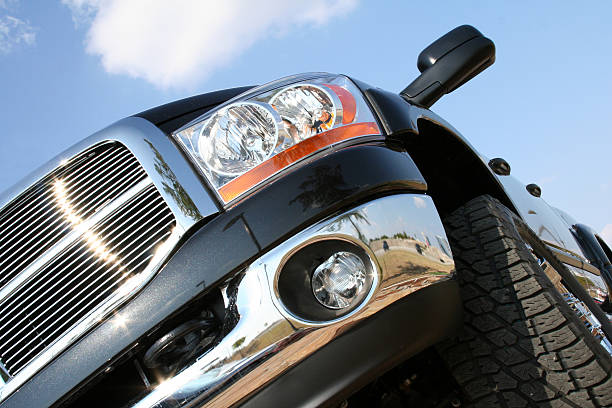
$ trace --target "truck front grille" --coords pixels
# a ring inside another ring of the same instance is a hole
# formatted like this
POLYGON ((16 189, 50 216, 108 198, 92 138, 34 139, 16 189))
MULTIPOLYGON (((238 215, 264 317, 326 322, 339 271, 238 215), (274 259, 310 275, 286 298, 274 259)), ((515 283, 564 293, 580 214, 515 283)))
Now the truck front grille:
MULTIPOLYGON (((176 222, 174 216, 152 182, 131 152, 118 142, 110 142, 92 148, 52 172, 0 210, 0 363, 6 377, 14 377, 55 346, 54 355, 58 352, 57 344, 68 337, 73 340, 83 333, 142 285, 148 270, 171 235, 176 222)), ((71 342, 64 342, 64 349, 71 342)))
POLYGON ((146 174, 132 154, 123 145, 113 144, 106 144, 88 151, 65 166, 54 171, 0 211, 0 289, 17 276, 35 260, 72 231, 71 221, 66 218, 65 207, 57 200, 62 200, 70 204, 74 215, 86 220, 103 204, 119 196, 145 178, 146 174))

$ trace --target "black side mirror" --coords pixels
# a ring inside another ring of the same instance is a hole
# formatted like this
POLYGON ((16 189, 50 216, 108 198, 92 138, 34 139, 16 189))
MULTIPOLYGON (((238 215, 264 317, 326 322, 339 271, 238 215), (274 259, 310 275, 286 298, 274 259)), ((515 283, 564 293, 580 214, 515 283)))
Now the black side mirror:
POLYGON ((418 77, 400 93, 402 97, 411 103, 429 108, 444 95, 453 91, 494 63, 495 59, 495 45, 490 39, 486 38, 474 27, 468 25, 464 25, 456 28, 438 39, 422 51, 418 56, 417 67, 422 74, 418 77))

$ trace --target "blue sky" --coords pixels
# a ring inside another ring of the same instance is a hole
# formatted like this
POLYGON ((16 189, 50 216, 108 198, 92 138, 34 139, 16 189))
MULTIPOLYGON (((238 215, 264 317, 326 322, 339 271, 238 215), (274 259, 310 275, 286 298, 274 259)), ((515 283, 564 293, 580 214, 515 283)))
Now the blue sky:
POLYGON ((246 1, 211 2, 196 0, 157 1, 101 0, 0 0, 0 192, 40 165, 85 136, 125 116, 179 98, 228 87, 264 83, 285 75, 309 71, 341 72, 389 90, 399 91, 417 76, 416 57, 423 47, 455 26, 466 23, 474 25, 497 44, 497 63, 473 80, 434 105, 433 109, 462 132, 480 152, 490 157, 503 157, 510 162, 514 175, 526 183, 535 182, 543 188, 543 198, 599 231, 606 229, 608 242, 612 237, 612 161, 612 132, 607 122, 611 117, 612 67, 612 3, 603 1, 584 3, 566 1, 516 2, 477 1, 441 2, 329 0, 252 2, 246 1))

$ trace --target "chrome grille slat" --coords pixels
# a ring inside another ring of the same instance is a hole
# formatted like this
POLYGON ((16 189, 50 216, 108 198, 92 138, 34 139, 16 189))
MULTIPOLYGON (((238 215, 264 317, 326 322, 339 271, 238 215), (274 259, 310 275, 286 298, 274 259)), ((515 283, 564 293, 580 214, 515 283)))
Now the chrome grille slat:
POLYGON ((77 191, 77 186, 86 185, 89 180, 89 176, 103 170, 107 166, 112 164, 111 160, 115 160, 130 154, 124 150, 109 150, 97 155, 88 163, 89 165, 81 168, 62 178, 66 186, 73 191, 77 191))
MULTIPOLYGON (((53 173, 45 177, 40 181, 14 200, 7 206, 3 210, 0 215, 0 221, 15 215, 14 213, 19 214, 36 203, 36 201, 32 201, 31 197, 35 195, 40 191, 48 188, 48 182, 54 177, 60 177, 65 174, 69 173, 72 169, 87 159, 81 157, 73 160, 70 165, 57 170, 53 173)), ((0 231, 3 227, 5 222, 0 222, 0 231)))
MULTIPOLYGON (((99 275, 93 281, 72 296, 73 299, 81 299, 68 310, 63 311, 63 313, 53 321, 60 321, 68 315, 74 314, 76 307, 80 305, 85 301, 88 300, 88 296, 79 297, 106 275, 99 275)), ((103 282, 99 285, 109 282, 114 277, 121 274, 121 278, 114 282, 115 285, 104 290, 103 293, 97 296, 83 307, 90 305, 96 300, 100 299, 103 295, 110 291, 114 290, 116 285, 128 277, 117 270, 103 282)), ((58 309, 43 320, 35 320, 30 323, 40 326, 46 325, 51 318, 57 315, 60 309, 58 309)), ((45 308, 52 310, 61 301, 67 296, 64 294, 54 303, 45 308)), ((8 357, 5 361, 8 367, 14 368, 17 363, 13 363, 14 357, 8 357)), ((17 336, 23 333, 27 326, 24 326, 19 332, 14 334, 7 342, 10 344, 17 336)), ((140 258, 138 257, 131 257, 131 261, 123 266, 129 266, 140 258)), ((34 342, 36 338, 32 338, 29 342, 22 346, 22 349, 28 347, 34 342)), ((15 343, 3 353, 10 353, 19 343, 15 343)), ((140 249, 137 247, 124 256, 129 257, 140 249)), ((156 245, 160 240, 166 238, 167 234, 156 240, 150 246, 156 245)), ((60 329, 57 329, 50 334, 42 341, 46 341, 60 329)), ((100 268, 96 268, 90 275, 95 275, 100 268)), ((79 287, 75 286, 68 293, 72 293, 79 287)), ((105 272, 112 272, 117 267, 114 267, 105 272)), ((168 226, 174 223, 172 221, 166 224, 168 226)), ((16 351, 14 355, 19 355, 19 351, 16 351)), ((45 329, 41 332, 45 335, 45 329)), ((138 265, 143 264, 141 261, 138 265)))
POLYGON ((75 340, 75 330, 82 330, 97 321, 96 313, 106 313, 130 291, 125 288, 139 287, 150 278, 153 266, 159 263, 165 253, 157 251, 160 244, 166 250, 168 242, 176 242, 174 215, 141 166, 129 150, 118 142, 106 142, 90 149, 49 174, 0 210, 0 359, 10 376, 19 376, 22 371, 32 372, 33 366, 38 367, 44 356, 57 354, 60 339, 67 336, 75 340))
MULTIPOLYGON (((104 186, 108 183, 108 177, 117 178, 122 176, 120 172, 123 168, 120 166, 114 166, 113 163, 108 163, 104 162, 101 166, 88 172, 88 176, 78 181, 76 185, 67 184, 64 179, 59 179, 67 192, 66 196, 73 207, 79 207, 80 202, 75 202, 83 193, 93 189, 98 189, 103 190, 104 186)), ((122 166, 128 165, 139 166, 132 159, 122 164, 122 166)), ((91 202, 87 202, 88 206, 82 210, 88 210, 95 205, 91 202)), ((144 176, 142 169, 138 167, 141 173, 144 176)), ((125 151, 123 155, 128 154, 125 151)))
MULTIPOLYGON (((43 190, 48 189, 48 181, 54 176, 64 174, 67 170, 66 168, 62 168, 44 178, 38 183, 33 186, 26 192, 17 198, 2 210, 0 216, 0 220, 7 219, 10 221, 15 215, 21 213, 34 205, 38 201, 33 201, 32 197, 36 195, 43 190)), ((0 222, 0 229, 2 229, 6 221, 0 222)))
MULTIPOLYGON (((27 310, 23 307, 25 303, 33 297, 37 292, 36 290, 31 293, 24 292, 20 292, 20 296, 16 298, 12 298, 8 304, 4 305, 5 309, 12 308, 20 311, 12 315, 10 320, 6 321, 0 328, 0 332, 4 330, 6 326, 10 324, 27 310), (13 305, 13 304, 21 299, 18 305, 13 305), (23 300, 20 298, 26 296, 23 300)), ((67 276, 61 278, 53 284, 53 286, 49 288, 43 293, 38 298, 47 294, 54 288, 62 282, 67 276)), ((44 274, 41 274, 41 278, 44 279, 51 275, 59 269, 59 265, 54 268, 45 272, 44 274)))
POLYGON ((83 202, 92 204, 86 199, 92 196, 92 194, 104 190, 104 187, 113 180, 121 177, 125 181, 126 178, 118 171, 124 171, 124 167, 130 166, 135 167, 134 171, 137 173, 141 173, 141 169, 134 163, 129 161, 122 164, 121 166, 113 167, 111 163, 108 163, 106 168, 101 168, 95 175, 96 183, 92 184, 90 180, 82 180, 86 182, 79 188, 77 188, 81 183, 71 188, 70 193, 66 195, 73 207, 78 208, 83 202))
MULTIPOLYGON (((106 236, 112 235, 113 233, 118 232, 118 229, 128 227, 129 219, 126 219, 121 223, 117 225, 109 225, 103 229, 100 233, 106 236), (114 228, 110 231, 108 231, 109 228, 114 228)), ((145 206, 140 209, 137 215, 139 216, 146 217, 158 208, 164 204, 160 202, 155 205, 154 206, 154 202, 150 202, 145 206), (143 214, 141 213, 146 212, 143 214)))
POLYGON ((130 190, 107 205, 86 221, 79 225, 79 228, 72 228, 69 234, 51 248, 34 262, 30 264, 15 278, 0 290, 0 299, 6 299, 11 293, 34 275, 40 272, 41 268, 47 263, 52 261, 56 256, 64 251, 77 239, 82 235, 81 229, 87 230, 89 229, 115 211, 124 204, 126 200, 139 193, 145 188, 150 187, 150 180, 148 178, 133 186, 130 190))
MULTIPOLYGON (((49 218, 49 223, 47 228, 64 223, 64 221, 54 212, 50 205, 49 207, 43 214, 37 214, 35 218, 34 218, 26 224, 24 223, 21 225, 13 227, 12 225, 7 227, 6 230, 13 230, 18 228, 23 231, 30 230, 37 231, 44 225, 37 222, 44 218, 49 218)), ((5 255, 2 264, 5 264, 9 258, 8 254, 18 252, 13 250, 19 245, 23 247, 26 243, 22 242, 30 237, 27 233, 22 235, 15 235, 7 240, 5 244, 0 249, 0 254, 5 255), (11 245, 8 247, 5 245, 11 245)), ((0 274, 0 276, 4 276, 0 274)))
MULTIPOLYGON (((75 213, 82 217, 87 217, 109 194, 113 190, 121 190, 126 183, 131 184, 139 181, 139 177, 131 177, 135 174, 130 174, 126 178, 124 174, 119 173, 114 175, 107 180, 110 175, 106 175, 106 177, 98 177, 96 180, 96 184, 91 186, 84 191, 78 193, 77 197, 73 198, 71 193, 67 195, 68 200, 72 203, 71 206, 75 209, 75 213), (113 185, 113 180, 120 180, 117 184, 113 185), (96 194, 93 200, 87 200, 95 194, 96 194)), ((144 176, 139 168, 135 168, 134 173, 144 178, 144 176)), ((116 169, 121 171, 124 169, 116 169)))
MULTIPOLYGON (((49 187, 50 183, 48 182, 53 178, 58 178, 65 174, 70 173, 72 169, 87 159, 81 158, 76 160, 69 166, 63 168, 48 176, 36 185, 35 188, 29 190, 25 195, 26 198, 15 200, 18 202, 27 202, 26 206, 23 208, 14 205, 8 208, 11 210, 15 210, 19 212, 23 211, 24 208, 29 208, 31 200, 25 199, 32 196, 35 192, 46 189, 47 191, 51 193, 51 198, 53 201, 53 193, 49 187)), ((100 154, 95 156, 94 159, 86 163, 89 165, 84 169, 88 169, 91 171, 95 171, 95 165, 100 156, 111 154, 115 151, 112 150, 107 150, 100 154)), ((3 224, 0 224, 0 231, 3 227, 3 224)))
MULTIPOLYGON (((82 294, 101 278, 102 278, 103 274, 72 297, 82 299, 68 310, 64 311, 62 315, 58 316, 54 321, 63 321, 61 320, 75 311, 75 308, 88 299, 87 297, 78 297, 82 294)), ((12 361, 15 357, 24 354, 19 352, 21 352, 33 343, 34 339, 32 339, 25 345, 5 361, 6 364, 13 367, 19 364, 26 356, 25 354, 20 360, 13 363, 12 361)), ((90 306, 109 292, 110 292, 116 289, 113 287, 108 287, 91 300, 80 309, 84 309, 90 306)), ((67 320, 62 325, 57 328, 51 333, 42 339, 43 343, 54 336, 60 329, 68 324, 71 320, 67 320)), ((38 326, 48 323, 46 322, 58 312, 56 310, 52 315, 47 317, 43 322, 36 322, 38 326)), ((121 271, 116 271, 113 275, 109 276, 102 284, 109 282, 114 277, 118 275, 121 271)), ((150 255, 139 262, 135 267, 141 266, 153 256, 150 255)), ((124 275, 114 282, 115 286, 126 279, 128 275, 124 275)), ((157 243, 168 237, 166 235, 155 241, 157 243)), ((55 306, 61 299, 54 303, 51 307, 55 306)), ((134 258, 131 263, 135 262, 139 258, 134 258)), ((6 351, 7 353, 11 351, 14 346, 6 351)), ((37 334, 37 337, 42 337, 42 334, 37 334)), ((41 333, 45 333, 45 331, 41 331, 41 333)))
MULTIPOLYGON (((54 212, 53 206, 48 206, 45 211, 38 214, 34 217, 31 218, 30 222, 35 225, 36 225, 38 221, 45 218, 50 212, 52 216, 55 215, 56 220, 61 220, 54 212)), ((4 244, 0 245, 0 251, 6 252, 13 248, 16 240, 21 238, 18 236, 10 236, 5 240, 4 244), (7 248, 8 244, 13 244, 12 246, 7 248)), ((20 239, 27 239, 29 235, 25 235, 20 239)), ((12 226, 9 226, 6 228, 11 229, 12 226)))
MULTIPOLYGON (((102 277, 102 275, 87 287, 83 289, 72 298, 80 298, 81 300, 71 308, 65 311, 62 315, 57 317, 54 321, 62 321, 62 319, 74 312, 76 307, 80 305, 84 301, 89 299, 86 297, 78 297, 83 293, 102 277)), ((100 292, 94 299, 92 299, 85 305, 81 309, 87 308, 93 304, 103 296, 115 289, 112 286, 100 292)), ((69 320, 67 320, 62 325, 57 328, 51 333, 42 339, 43 343, 54 336, 60 329, 68 324, 69 320)), ((18 365, 27 355, 26 353, 20 360, 13 363, 12 361, 13 357, 6 360, 5 363, 14 366, 18 365)), ((18 356, 23 354, 22 351, 31 344, 35 340, 30 340, 30 342, 14 353, 14 356, 18 356)), ((149 255, 141 260, 134 268, 138 267, 149 261, 153 255, 149 255)), ((116 271, 113 275, 109 276, 101 285, 108 282, 121 271, 116 271)), ((115 285, 123 281, 128 277, 125 275, 114 281, 115 285)), ((169 234, 157 239, 152 246, 166 238, 169 234)), ((45 324, 52 316, 49 316, 45 321, 38 323, 41 325, 45 324)), ((140 258, 135 258, 131 263, 134 262, 140 258)), ((42 334, 37 334, 37 337, 42 337, 42 334)), ((45 331, 40 332, 45 334, 45 331)), ((55 304, 51 306, 52 308, 55 304)))
POLYGON ((129 153, 125 150, 109 150, 95 156, 89 161, 87 166, 83 166, 77 170, 63 177, 57 177, 62 179, 67 188, 72 191, 78 191, 78 187, 90 183, 93 177, 95 180, 95 175, 107 168, 108 166, 112 166, 112 162, 116 159, 127 156, 129 157, 129 153))
MULTIPOLYGON (((37 298, 39 299, 48 293, 58 285, 63 282, 63 280, 69 277, 69 275, 63 273, 70 267, 73 269, 77 269, 91 260, 92 256, 83 259, 81 263, 75 267, 73 266, 74 262, 78 261, 78 258, 74 260, 56 273, 63 276, 42 294, 37 298)), ((90 266, 83 270, 77 275, 63 285, 65 287, 73 287, 69 291, 64 293, 55 303, 48 306, 47 309, 51 309, 55 307, 58 302, 62 300, 70 294, 76 289, 76 286, 70 286, 81 277, 91 268, 97 264, 93 263, 90 266)), ((26 312, 27 308, 24 308, 10 320, 6 322, 0 329, 0 332, 15 319, 21 316, 26 312)), ((33 315, 48 302, 44 301, 42 303, 38 303, 37 307, 29 312, 23 318, 28 318, 33 315)), ((0 336, 0 342, 10 343, 17 335, 21 334, 21 332, 16 333, 9 340, 4 340, 4 337, 12 331, 9 330, 0 336)), ((100 265, 93 271, 89 274, 92 275, 101 270, 108 262, 108 261, 100 265)), ((154 229, 160 223, 159 221, 156 225, 149 227, 145 233, 147 233, 154 229)), ((135 250, 124 256, 124 258, 131 256, 135 250)), ((133 238, 133 234, 125 238, 124 241, 128 238, 133 238)), ((80 249, 84 249, 85 244, 81 244, 80 249)), ((87 287, 88 288, 100 278, 98 278, 87 287)), ((164 219, 172 218, 168 214, 164 219)), ((141 234, 137 239, 141 238, 145 234, 141 234)), ((120 244, 116 244, 112 249, 116 248, 120 244)), ((115 269, 112 266, 108 271, 115 269)), ((24 304, 23 300, 18 307, 24 304)), ((167 227, 168 223, 161 228, 167 227)), ((47 276, 40 276, 44 279, 47 276)), ((57 266, 56 268, 52 271, 57 271, 57 266)), ((40 323, 46 323, 46 320, 40 323)), ((10 351, 10 348, 5 351, 10 351)), ((33 294, 32 293, 28 298, 33 294)), ((125 266, 130 264, 126 264, 125 266)))
MULTIPOLYGON (((67 256, 63 258, 64 262, 55 264, 53 268, 48 268, 42 273, 37 276, 37 279, 42 280, 46 280, 51 275, 61 276, 50 289, 53 289, 65 279, 69 277, 63 273, 68 269, 75 269, 79 268, 84 264, 91 260, 95 255, 91 253, 88 258, 82 259, 80 264, 75 266, 75 262, 79 261, 78 255, 70 262, 71 256, 67 256)), ((68 249, 68 251, 76 249, 77 250, 86 250, 87 245, 85 242, 79 241, 73 247, 68 249)), ((26 292, 20 292, 19 295, 11 296, 11 299, 16 298, 17 301, 20 295, 26 292)), ((18 305, 14 306, 15 309, 19 308, 25 302, 23 301, 18 305)), ((36 287, 30 284, 28 290, 36 289, 36 287)), ((22 308, 15 317, 24 312, 22 308)), ((38 297, 46 295, 49 291, 46 291, 38 297)), ((69 286, 72 281, 68 281, 65 286, 69 286)), ((1 341, 5 334, 0 335, 0 341, 1 341)), ((93 267, 96 264, 91 264, 89 268, 93 267)), ((80 273, 86 272, 88 270, 86 269, 80 273)), ((36 293, 35 290, 32 294, 36 293)), ((114 247, 110 249, 116 249, 114 247)))
MULTIPOLYGON (((121 190, 127 185, 131 184, 140 180, 140 177, 135 177, 140 175, 140 169, 135 169, 123 178, 121 182, 120 182, 111 189, 107 190, 104 195, 99 195, 99 190, 101 190, 103 186, 109 183, 119 176, 114 177, 106 182, 102 187, 91 192, 86 196, 81 198, 75 205, 76 208, 79 208, 80 204, 84 202, 92 203, 92 208, 94 202, 97 204, 101 204, 105 202, 108 198, 114 196, 116 192, 121 190), (95 199, 90 199, 95 196, 95 199)), ((82 214, 80 211, 79 213, 80 217, 82 214)))
MULTIPOLYGON (((19 308, 34 295, 38 292, 34 291, 29 294, 26 292, 22 292, 22 295, 27 295, 26 299, 22 299, 20 303, 13 306, 13 302, 21 300, 19 297, 13 298, 9 304, 2 305, 2 309, 0 309, 0 315, 4 309, 8 307, 19 308)), ((59 265, 53 269, 47 270, 43 273, 41 277, 43 279, 52 274, 59 268, 59 265)), ((40 297, 46 295, 50 290, 54 288, 66 278, 65 276, 58 281, 50 288, 43 293, 38 296, 40 297)), ((74 266, 75 261, 68 265, 67 266, 76 268, 80 268, 88 260, 84 260, 78 265, 74 266)), ((154 208, 149 210, 144 216, 145 217, 151 213, 154 209, 158 208, 164 204, 159 202, 154 208)), ((121 224, 117 226, 117 228, 126 226, 126 223, 130 221, 128 219, 121 224)), ((0 333, 4 328, 4 326, 0 326, 0 333)), ((110 224, 105 230, 113 226, 110 224)), ((115 245, 111 250, 115 249, 117 245, 115 245)), ((69 285, 72 282, 68 282, 69 285)), ((144 207, 145 209, 149 207, 144 207)), ((115 231, 114 229, 111 233, 115 231)), ((81 272, 84 273, 85 271, 81 272)))
MULTIPOLYGON (((30 214, 40 207, 42 205, 46 206, 45 214, 46 213, 52 210, 52 206, 46 205, 53 200, 52 194, 48 191, 43 192, 50 195, 44 200, 45 196, 41 194, 39 197, 39 200, 33 201, 31 202, 33 206, 28 206, 21 209, 16 215, 22 214, 17 218, 10 218, 5 221, 1 226, 0 224, 0 229, 8 229, 12 227, 20 221, 27 217, 30 214), (10 224, 6 225, 7 222, 10 222, 10 224), (27 213, 22 213, 25 211, 27 213)), ((48 190, 47 187, 44 188, 48 190)))
MULTIPOLYGON (((53 223, 49 225, 41 231, 37 231, 36 235, 32 237, 26 242, 21 244, 24 246, 29 244, 36 240, 49 240, 58 229, 62 228, 65 229, 54 236, 65 236, 69 231, 70 226, 68 222, 59 222, 57 223, 53 223), (47 234, 44 236, 40 236, 45 233, 47 234), (51 227, 52 231, 48 231, 51 227)), ((23 260, 29 253, 24 251, 14 259, 10 264, 3 266, 0 270, 0 275, 5 271, 10 268, 17 269, 28 261, 28 258, 23 260), (21 263, 15 266, 12 266, 20 260, 22 260, 21 263)), ((8 252, 20 242, 18 242, 6 250, 8 252)))
MULTIPOLYGON (((91 215, 91 210, 101 204, 101 199, 108 200, 111 194, 119 194, 146 175, 134 157, 123 146, 116 144, 107 144, 91 151, 47 176, 25 193, 23 197, 36 198, 36 203, 32 207, 26 198, 19 198, 4 208, 0 213, 0 219, 5 218, 0 228, 0 288, 6 285, 34 260, 68 234, 67 225, 62 213, 58 211, 57 198, 53 189, 55 181, 66 175, 73 177, 72 170, 78 174, 91 174, 87 180, 91 187, 104 187, 108 196, 104 195, 83 206, 82 212, 91 215), (115 171, 115 177, 100 186, 99 179, 100 165, 112 170, 112 161, 104 160, 113 157, 121 158, 121 166, 131 166, 132 172, 124 179, 121 171, 115 171)), ((68 189, 68 197, 72 190, 68 189)))
POLYGON ((0 228, 3 228, 7 222, 15 222, 15 217, 32 208, 40 206, 41 202, 37 199, 31 199, 31 197, 37 195, 38 192, 45 189, 45 185, 41 185, 32 190, 28 192, 24 198, 18 199, 14 201, 13 206, 9 207, 8 210, 3 211, 0 217, 0 228))

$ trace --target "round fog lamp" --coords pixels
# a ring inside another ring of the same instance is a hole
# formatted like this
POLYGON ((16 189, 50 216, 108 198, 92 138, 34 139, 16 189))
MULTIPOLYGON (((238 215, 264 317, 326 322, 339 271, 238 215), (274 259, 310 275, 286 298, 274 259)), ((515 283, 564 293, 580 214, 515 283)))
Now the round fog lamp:
POLYGON ((350 307, 356 304, 363 299, 369 290, 370 285, 367 278, 368 271, 361 258, 353 253, 344 251, 335 253, 315 269, 311 282, 313 293, 317 300, 324 306, 331 309, 342 309, 350 307))

